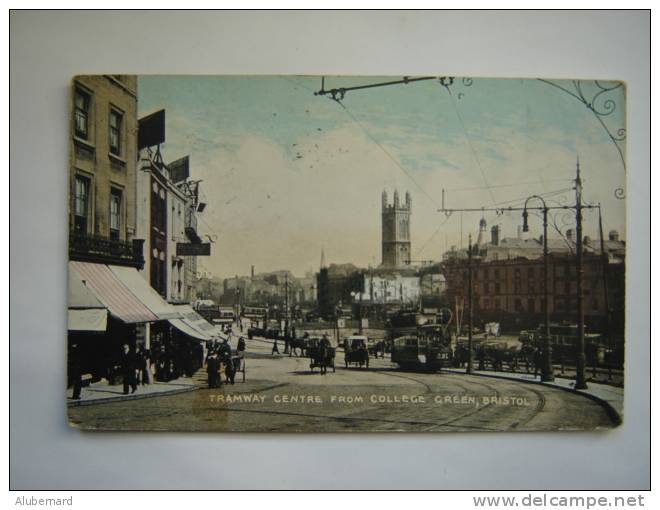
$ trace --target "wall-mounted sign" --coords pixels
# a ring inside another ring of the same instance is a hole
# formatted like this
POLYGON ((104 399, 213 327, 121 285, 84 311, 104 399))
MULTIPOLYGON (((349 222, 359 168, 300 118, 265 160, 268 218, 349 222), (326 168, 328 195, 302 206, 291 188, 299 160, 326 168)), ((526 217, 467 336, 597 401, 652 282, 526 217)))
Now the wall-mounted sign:
POLYGON ((186 180, 189 176, 189 155, 184 157, 170 163, 168 167, 170 171, 170 176, 173 182, 176 183, 186 180))
POLYGON ((138 120, 138 150, 146 147, 150 147, 161 144, 165 141, 165 110, 160 110, 138 120))
POLYGON ((176 256, 210 256, 211 252, 211 247, 210 243, 177 243, 176 248, 176 256))

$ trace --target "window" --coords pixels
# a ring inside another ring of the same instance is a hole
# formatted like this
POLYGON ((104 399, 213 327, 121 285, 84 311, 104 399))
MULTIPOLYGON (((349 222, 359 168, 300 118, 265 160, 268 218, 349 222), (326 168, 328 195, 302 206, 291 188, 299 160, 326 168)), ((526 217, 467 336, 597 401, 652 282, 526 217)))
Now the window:
POLYGON ((483 302, 483 306, 485 310, 489 310, 490 308, 490 300, 488 299, 484 299, 483 302))
POLYGON ((122 125, 123 115, 115 110, 111 110, 109 118, 109 149, 112 154, 117 155, 121 155, 121 145, 122 125))
POLYGON ((74 201, 74 228, 75 232, 86 233, 88 229, 89 201, 89 194, 90 182, 87 178, 80 176, 76 176, 75 180, 74 201))
POLYGON ((529 279, 533 279, 535 276, 535 268, 533 267, 529 267, 528 270, 528 277, 529 279))
POLYGON ((520 299, 516 298, 515 301, 515 310, 518 312, 522 312, 523 310, 523 308, 522 303, 520 299))
POLYGON ((110 202, 110 238, 113 240, 120 240, 121 216, 121 204, 122 194, 121 190, 111 189, 110 202))
POLYGON ((500 308, 500 300, 498 299, 494 299, 493 302, 493 309, 499 310, 500 308))
POLYGON ((90 99, 91 99, 89 94, 78 88, 75 88, 75 110, 74 114, 75 122, 75 136, 87 140, 89 136, 89 121, 90 99))
POLYGON ((501 292, 500 283, 495 283, 495 294, 500 294, 501 292))

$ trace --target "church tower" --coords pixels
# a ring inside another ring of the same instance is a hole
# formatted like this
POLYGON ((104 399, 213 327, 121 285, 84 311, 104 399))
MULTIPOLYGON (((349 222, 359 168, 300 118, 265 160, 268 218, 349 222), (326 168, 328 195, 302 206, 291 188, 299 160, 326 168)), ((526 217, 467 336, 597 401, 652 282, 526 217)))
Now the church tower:
POLYGON ((383 190, 382 199, 382 267, 398 267, 410 265, 411 261, 410 220, 412 204, 410 193, 406 191, 404 203, 400 203, 398 191, 394 191, 394 199, 391 205, 388 202, 387 192, 383 190))

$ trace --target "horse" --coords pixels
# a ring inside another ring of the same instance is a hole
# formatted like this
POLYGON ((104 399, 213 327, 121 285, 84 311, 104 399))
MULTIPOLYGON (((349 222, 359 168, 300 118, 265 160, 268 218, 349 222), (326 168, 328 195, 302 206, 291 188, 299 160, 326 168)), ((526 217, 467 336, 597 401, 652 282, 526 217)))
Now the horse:
POLYGON ((289 347, 289 352, 290 358, 294 354, 294 350, 296 351, 295 354, 298 357, 302 356, 306 356, 306 352, 308 348, 307 337, 301 338, 291 338, 288 343, 289 347), (297 352, 298 349, 300 349, 300 353, 297 352))
POLYGON ((369 348, 369 352, 376 358, 378 358, 380 352, 380 357, 383 358, 385 357, 385 343, 382 339, 373 345, 369 348))

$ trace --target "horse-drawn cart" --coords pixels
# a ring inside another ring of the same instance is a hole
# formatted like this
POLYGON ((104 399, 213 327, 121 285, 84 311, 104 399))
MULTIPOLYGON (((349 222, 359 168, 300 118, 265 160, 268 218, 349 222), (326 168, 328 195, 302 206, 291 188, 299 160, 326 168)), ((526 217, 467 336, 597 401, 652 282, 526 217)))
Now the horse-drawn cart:
POLYGON ((348 369, 349 364, 354 364, 359 366, 360 368, 364 366, 369 367, 369 352, 367 348, 367 338, 363 336, 352 336, 347 338, 345 342, 344 354, 345 360, 345 365, 348 369))
POLYGON ((320 339, 314 338, 310 338, 307 342, 307 353, 310 360, 310 369, 313 373, 314 368, 320 368, 321 373, 325 374, 330 366, 335 373, 335 357, 336 349, 331 346, 329 341, 325 338, 320 339))

